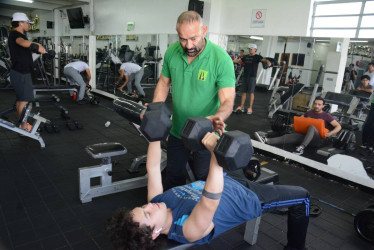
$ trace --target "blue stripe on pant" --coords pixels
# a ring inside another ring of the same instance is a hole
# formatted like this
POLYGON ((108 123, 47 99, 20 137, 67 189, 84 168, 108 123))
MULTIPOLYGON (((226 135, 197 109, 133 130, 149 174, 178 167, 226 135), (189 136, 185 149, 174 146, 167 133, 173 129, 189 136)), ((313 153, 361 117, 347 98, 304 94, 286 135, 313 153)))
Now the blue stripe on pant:
POLYGON ((265 185, 247 180, 243 175, 241 168, 239 170, 227 173, 229 176, 248 188, 256 194, 261 202, 263 213, 274 211, 283 208, 288 208, 288 218, 287 223, 288 227, 287 234, 287 238, 288 242, 287 247, 291 249, 304 249, 309 219, 309 209, 310 205, 309 198, 309 194, 307 190, 299 186, 277 185, 265 185))
POLYGON ((293 205, 302 204, 304 203, 305 205, 305 212, 306 216, 309 216, 309 211, 310 203, 309 198, 304 198, 306 199, 298 199, 283 201, 275 202, 267 204, 263 204, 262 207, 263 212, 266 212, 267 209, 275 208, 279 209, 280 208, 288 207, 293 205))

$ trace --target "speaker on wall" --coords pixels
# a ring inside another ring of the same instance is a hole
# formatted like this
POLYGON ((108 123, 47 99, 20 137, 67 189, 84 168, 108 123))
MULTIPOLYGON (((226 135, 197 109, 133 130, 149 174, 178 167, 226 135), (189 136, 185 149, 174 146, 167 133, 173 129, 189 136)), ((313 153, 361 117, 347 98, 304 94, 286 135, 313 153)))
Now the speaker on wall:
POLYGON ((47 27, 47 29, 53 29, 54 24, 53 26, 54 23, 51 21, 47 21, 46 23, 47 27))
POLYGON ((309 41, 307 44, 307 48, 311 48, 312 46, 312 45, 309 41))
POLYGON ((203 17, 204 2, 203 1, 195 0, 189 0, 188 11, 195 11, 200 14, 201 17, 203 17))

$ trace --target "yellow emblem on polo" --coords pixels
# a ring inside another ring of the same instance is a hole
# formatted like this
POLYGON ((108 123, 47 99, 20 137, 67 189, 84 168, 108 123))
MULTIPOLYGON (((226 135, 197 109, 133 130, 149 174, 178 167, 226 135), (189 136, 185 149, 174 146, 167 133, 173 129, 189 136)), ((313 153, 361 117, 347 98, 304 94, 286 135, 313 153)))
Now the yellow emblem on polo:
POLYGON ((202 81, 206 81, 208 73, 209 72, 201 69, 200 68, 198 75, 198 80, 202 81))

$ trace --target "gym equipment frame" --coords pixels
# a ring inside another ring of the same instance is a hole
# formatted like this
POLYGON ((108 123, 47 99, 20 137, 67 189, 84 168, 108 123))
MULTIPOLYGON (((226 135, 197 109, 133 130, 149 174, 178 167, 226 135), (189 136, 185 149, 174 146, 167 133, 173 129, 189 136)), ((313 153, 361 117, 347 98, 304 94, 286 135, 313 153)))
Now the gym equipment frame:
POLYGON ((252 140, 252 146, 255 148, 277 155, 294 161, 315 169, 332 175, 349 181, 356 184, 367 187, 374 190, 374 180, 369 177, 366 172, 361 163, 358 159, 349 156, 343 155, 335 155, 331 157, 327 160, 329 164, 324 164, 314 160, 301 156, 295 154, 279 148, 259 142, 255 140, 252 140), (351 165, 356 172, 351 171, 352 167, 351 169, 346 168, 347 162, 349 163, 352 161, 355 163, 351 165), (337 161, 337 157, 345 157, 345 158, 337 161))
MULTIPOLYGON (((82 203, 86 203, 92 201, 92 198, 133 189, 147 186, 147 182, 148 178, 147 174, 143 176, 112 182, 112 168, 111 157, 127 154, 126 148, 119 143, 102 143, 98 144, 92 145, 86 147, 86 152, 94 158, 103 160, 102 161, 101 165, 79 168, 79 181, 80 199, 82 203), (100 177, 100 184, 95 186, 91 186, 91 178, 100 177)), ((166 152, 162 151, 161 156, 161 172, 166 166, 166 152)))
POLYGON ((32 103, 29 103, 26 109, 24 110, 22 118, 22 122, 26 122, 28 117, 34 118, 34 122, 32 126, 32 130, 29 132, 22 129, 18 127, 13 123, 8 121, 1 118, 0 119, 0 126, 32 139, 39 141, 41 148, 45 148, 45 144, 43 138, 39 135, 36 134, 37 131, 41 123, 50 123, 50 121, 39 115, 40 113, 35 114, 31 113, 32 107, 32 103))

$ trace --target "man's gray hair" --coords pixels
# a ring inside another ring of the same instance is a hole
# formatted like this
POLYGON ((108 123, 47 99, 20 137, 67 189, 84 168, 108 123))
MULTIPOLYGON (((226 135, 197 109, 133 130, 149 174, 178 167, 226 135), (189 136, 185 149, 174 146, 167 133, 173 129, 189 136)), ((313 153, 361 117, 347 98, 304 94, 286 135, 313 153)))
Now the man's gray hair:
POLYGON ((201 16, 195 11, 186 11, 182 13, 181 13, 177 20, 176 28, 177 30, 179 26, 184 23, 188 23, 199 22, 201 27, 203 26, 203 22, 201 16))

